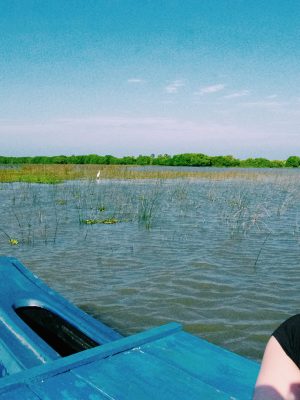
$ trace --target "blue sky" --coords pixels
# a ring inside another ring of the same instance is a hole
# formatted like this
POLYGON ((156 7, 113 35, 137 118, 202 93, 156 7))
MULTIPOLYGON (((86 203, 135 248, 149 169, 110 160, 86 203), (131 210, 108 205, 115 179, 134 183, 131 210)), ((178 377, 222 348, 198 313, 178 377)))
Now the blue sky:
POLYGON ((276 159, 284 159, 293 154, 300 154, 300 2, 296 0, 135 0, 0 0, 0 155, 103 154, 126 155, 197 152, 213 155, 230 154, 242 158, 260 156, 276 159))

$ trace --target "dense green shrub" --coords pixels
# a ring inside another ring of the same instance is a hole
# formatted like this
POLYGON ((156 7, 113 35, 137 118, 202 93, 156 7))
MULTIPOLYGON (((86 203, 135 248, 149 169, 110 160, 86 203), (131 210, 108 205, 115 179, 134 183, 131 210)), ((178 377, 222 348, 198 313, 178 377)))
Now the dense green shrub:
POLYGON ((234 167, 257 168, 265 168, 300 167, 300 157, 296 156, 290 156, 286 161, 278 160, 269 160, 265 158, 250 158, 243 160, 235 158, 231 155, 221 156, 209 156, 202 153, 184 153, 180 154, 176 154, 172 156, 168 154, 160 154, 156 156, 153 154, 147 155, 116 157, 112 155, 99 155, 95 154, 83 155, 75 155, 67 156, 63 155, 53 156, 15 157, 0 156, 0 164, 77 164, 124 165, 152 165, 175 166, 184 166, 207 167, 211 166, 216 167, 234 167))
POLYGON ((300 157, 296 156, 291 156, 286 160, 285 165, 287 167, 292 167, 296 168, 300 166, 300 157))

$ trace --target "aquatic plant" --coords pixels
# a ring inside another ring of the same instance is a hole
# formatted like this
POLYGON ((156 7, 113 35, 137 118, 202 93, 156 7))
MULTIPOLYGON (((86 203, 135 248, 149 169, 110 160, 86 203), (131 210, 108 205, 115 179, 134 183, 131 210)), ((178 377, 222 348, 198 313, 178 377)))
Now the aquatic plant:
POLYGON ((16 238, 9 235, 4 229, 0 229, 0 231, 4 236, 7 240, 8 239, 9 244, 15 246, 13 245, 17 245, 19 244, 19 240, 16 238))
POLYGON ((85 219, 81 221, 83 223, 87 225, 102 224, 115 224, 121 222, 117 219, 112 217, 113 218, 101 219, 85 219))
MULTIPOLYGON (((239 174, 232 179, 216 180, 220 170, 214 178, 199 181, 192 179, 179 179, 175 181, 160 179, 142 180, 138 179, 109 181, 102 179, 100 183, 93 179, 69 182, 59 185, 42 186, 30 183, 14 183, 4 184, 1 194, 8 197, 7 203, 2 205, 2 214, 9 217, 2 221, 5 232, 13 232, 13 238, 17 238, 22 246, 36 246, 43 244, 66 243, 73 230, 78 239, 94 233, 92 226, 96 224, 110 225, 127 221, 123 228, 138 226, 147 230, 154 228, 169 232, 169 237, 173 241, 182 240, 188 242, 189 238, 188 230, 192 227, 195 232, 202 231, 204 236, 216 231, 216 238, 220 231, 234 243, 237 238, 249 236, 272 234, 276 231, 276 222, 298 202, 300 195, 294 179, 288 181, 277 174, 263 173, 255 180, 243 180, 239 174), (274 187, 280 195, 274 196, 274 187), (174 221, 171 216, 177 215, 174 221)), ((123 167, 113 166, 106 170, 117 174, 123 167)), ((257 255, 262 241, 258 241, 252 253, 257 255)), ((86 171, 92 170, 96 166, 78 166, 86 171)), ((292 232, 298 242, 298 226, 292 232)), ((109 166, 104 166, 103 171, 109 166)))
POLYGON ((15 238, 10 238, 9 241, 10 244, 13 245, 18 245, 19 244, 19 240, 15 238))
POLYGON ((107 224, 115 224, 121 221, 117 220, 119 219, 113 218, 110 218, 106 219, 100 220, 100 223, 107 224))
POLYGON ((67 204, 67 200, 63 199, 57 199, 56 202, 57 205, 66 205, 67 204))
POLYGON ((152 225, 154 216, 154 210, 158 211, 157 208, 159 202, 160 192, 160 186, 161 182, 157 181, 154 190, 146 195, 147 194, 143 194, 139 197, 138 210, 138 222, 143 224, 147 228, 145 229, 150 229, 152 225))
POLYGON ((263 249, 271 233, 270 231, 266 236, 259 250, 256 258, 254 264, 254 268, 256 268, 257 264, 263 249))

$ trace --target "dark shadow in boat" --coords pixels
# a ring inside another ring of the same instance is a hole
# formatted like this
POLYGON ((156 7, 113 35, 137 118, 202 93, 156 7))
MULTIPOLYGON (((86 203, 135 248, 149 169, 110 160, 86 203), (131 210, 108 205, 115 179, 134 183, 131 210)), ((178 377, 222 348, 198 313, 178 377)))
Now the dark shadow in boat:
POLYGON ((28 306, 24 307, 19 307, 15 309, 16 314, 38 335, 61 356, 64 357, 91 348, 98 346, 99 344, 78 329, 60 316, 45 308, 34 306, 28 306))

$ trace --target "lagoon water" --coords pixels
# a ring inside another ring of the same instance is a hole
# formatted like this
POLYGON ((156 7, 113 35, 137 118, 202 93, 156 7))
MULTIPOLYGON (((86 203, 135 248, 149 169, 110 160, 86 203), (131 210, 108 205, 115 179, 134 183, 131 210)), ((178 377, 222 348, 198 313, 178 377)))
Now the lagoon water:
POLYGON ((242 179, 220 180, 77 181, 54 185, 19 184, 0 184, 0 234, 1 254, 17 257, 47 283, 81 308, 125 335, 172 321, 181 322, 187 331, 240 354, 259 360, 269 335, 281 321, 300 311, 300 181, 298 171, 259 171, 255 180, 242 179), (113 224, 85 224, 85 220, 105 220, 113 217, 120 222, 113 224), (19 245, 11 245, 8 239, 18 239, 19 245))

